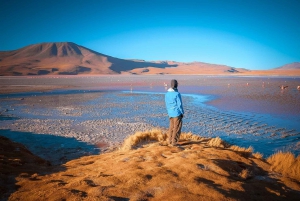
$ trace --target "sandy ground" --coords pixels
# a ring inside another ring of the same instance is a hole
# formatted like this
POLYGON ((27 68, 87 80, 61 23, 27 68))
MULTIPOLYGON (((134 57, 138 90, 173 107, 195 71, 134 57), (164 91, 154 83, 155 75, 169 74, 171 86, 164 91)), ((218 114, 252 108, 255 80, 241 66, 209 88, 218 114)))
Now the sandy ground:
MULTIPOLYGON (((26 196, 26 200, 104 200, 108 201, 129 200, 199 200, 297 200, 300 195, 300 188, 299 181, 272 171, 270 164, 263 160, 255 158, 251 153, 240 151, 235 151, 228 149, 214 146, 213 139, 199 138, 181 140, 179 147, 166 147, 163 140, 158 142, 140 139, 132 146, 128 147, 128 139, 119 150, 99 155, 87 156, 67 162, 61 166, 54 167, 48 166, 46 162, 27 151, 22 145, 15 143, 11 144, 8 140, 0 138, 0 143, 5 144, 5 148, 11 152, 9 156, 5 155, 0 162, 4 159, 4 166, 1 166, 1 172, 6 174, 1 176, 5 184, 10 185, 0 189, 9 200, 23 200, 26 196), (13 186, 14 182, 18 185, 18 190, 13 186)), ((130 136, 134 140, 142 135, 130 136)), ((159 138, 163 138, 165 134, 161 133, 159 138)), ((6 153, 0 149, 1 154, 6 153)))

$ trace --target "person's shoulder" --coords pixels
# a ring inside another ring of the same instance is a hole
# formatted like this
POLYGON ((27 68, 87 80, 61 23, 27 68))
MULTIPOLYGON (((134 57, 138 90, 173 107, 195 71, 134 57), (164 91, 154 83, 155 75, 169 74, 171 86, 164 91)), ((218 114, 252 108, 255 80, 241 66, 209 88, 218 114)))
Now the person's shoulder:
POLYGON ((170 88, 166 91, 169 92, 174 92, 174 89, 172 88, 170 88))
POLYGON ((179 89, 177 89, 173 91, 177 94, 179 94, 181 93, 177 90, 179 89))
POLYGON ((176 94, 176 96, 181 97, 181 93, 177 91, 176 94))

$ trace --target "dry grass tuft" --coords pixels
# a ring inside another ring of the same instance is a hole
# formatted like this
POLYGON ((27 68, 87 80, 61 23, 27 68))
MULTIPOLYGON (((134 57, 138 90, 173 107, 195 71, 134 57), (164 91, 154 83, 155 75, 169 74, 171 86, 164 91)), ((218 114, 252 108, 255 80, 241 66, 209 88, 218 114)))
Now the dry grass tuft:
POLYGON ((254 153, 253 152, 252 156, 257 159, 263 159, 263 154, 262 154, 258 152, 254 153))
POLYGON ((162 130, 156 128, 149 131, 141 132, 137 132, 133 135, 132 135, 125 139, 123 144, 121 148, 121 150, 130 150, 134 147, 149 141, 155 141, 162 142, 166 140, 166 134, 163 134, 162 130))
POLYGON ((205 139, 207 139, 207 138, 196 135, 193 135, 193 134, 189 132, 190 133, 183 133, 180 135, 180 139, 178 140, 188 140, 197 141, 201 141, 205 139))
POLYGON ((239 174, 240 177, 244 179, 248 179, 252 177, 253 176, 251 172, 247 169, 243 169, 239 174))
POLYGON ((271 170, 274 171, 282 173, 284 175, 288 176, 297 180, 300 180, 300 154, 296 159, 295 156, 290 152, 288 152, 284 153, 280 151, 280 152, 274 154, 267 158, 267 162, 270 163, 271 166, 271 170))
POLYGON ((222 138, 217 137, 216 138, 212 138, 212 139, 208 141, 208 145, 212 147, 228 148, 230 145, 226 142, 221 139, 222 138))
POLYGON ((251 146, 247 148, 241 147, 234 145, 233 145, 228 148, 236 152, 237 152, 243 156, 245 157, 249 157, 252 153, 253 152, 253 148, 251 146))
MULTIPOLYGON (((167 138, 167 134, 163 132, 164 131, 158 128, 151 129, 153 130, 142 132, 137 132, 133 135, 132 135, 125 139, 123 144, 121 148, 119 149, 124 151, 134 149, 132 148, 140 146, 146 144, 147 144, 154 141, 157 142, 163 142, 165 143, 167 138)), ((180 141, 187 141, 185 140, 192 141, 201 141, 206 139, 208 138, 198 136, 191 133, 181 133, 180 137, 180 141)))
POLYGON ((213 139, 209 140, 207 144, 212 147, 228 148, 229 149, 239 153, 240 154, 245 157, 248 157, 252 155, 254 157, 258 159, 262 159, 263 157, 263 155, 259 153, 252 154, 253 150, 253 148, 251 146, 247 148, 236 146, 238 145, 231 145, 228 143, 222 140, 221 138, 217 137, 215 138, 211 138, 213 139))
POLYGON ((252 153, 253 152, 253 148, 251 146, 247 148, 241 147, 234 145, 233 145, 228 148, 234 151, 241 152, 247 152, 252 153))

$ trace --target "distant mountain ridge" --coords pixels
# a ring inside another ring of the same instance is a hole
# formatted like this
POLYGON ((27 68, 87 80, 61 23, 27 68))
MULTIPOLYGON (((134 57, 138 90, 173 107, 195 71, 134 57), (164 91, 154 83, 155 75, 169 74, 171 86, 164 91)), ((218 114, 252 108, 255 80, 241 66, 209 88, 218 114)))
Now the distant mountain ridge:
MULTIPOLYGON (((71 42, 54 42, 52 43, 42 43, 31 45, 12 51, 0 51, 0 76, 15 76, 38 75, 73 75, 86 74, 90 75, 105 74, 205 74, 220 75, 243 74, 251 72, 250 70, 240 68, 236 68, 224 65, 212 64, 201 62, 195 62, 187 63, 172 61, 147 61, 135 59, 130 60, 126 59, 121 59, 106 55, 76 44, 71 42)), ((290 66, 289 69, 294 67, 290 66)))
POLYGON ((99 53, 71 42, 60 42, 58 43, 44 43, 27 46, 17 50, 12 51, 0 52, 0 75, 36 75, 59 74, 66 74, 70 75, 83 74, 116 74, 129 69, 134 68, 149 66, 162 67, 174 67, 174 65, 133 61, 120 59, 99 53))
POLYGON ((300 69, 300 62, 292 62, 294 63, 287 64, 277 68, 275 69, 282 70, 291 70, 300 69))

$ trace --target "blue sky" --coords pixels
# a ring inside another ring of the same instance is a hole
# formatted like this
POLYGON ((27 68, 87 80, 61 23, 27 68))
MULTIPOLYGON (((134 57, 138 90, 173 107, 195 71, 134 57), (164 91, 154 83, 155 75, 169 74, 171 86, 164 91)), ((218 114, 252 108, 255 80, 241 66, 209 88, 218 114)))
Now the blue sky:
POLYGON ((0 23, 1 27, 0 36, 0 51, 14 50, 32 44, 44 42, 73 42, 104 54, 124 59, 143 59, 148 61, 159 60, 170 60, 182 62, 190 62, 197 61, 251 69, 268 69, 278 67, 288 63, 300 62, 300 0, 294 0, 163 0, 53 0, 0 0, 0 23))

